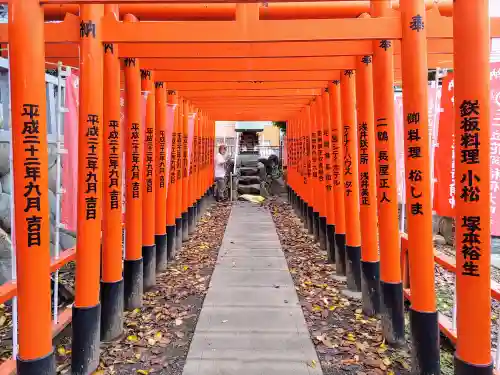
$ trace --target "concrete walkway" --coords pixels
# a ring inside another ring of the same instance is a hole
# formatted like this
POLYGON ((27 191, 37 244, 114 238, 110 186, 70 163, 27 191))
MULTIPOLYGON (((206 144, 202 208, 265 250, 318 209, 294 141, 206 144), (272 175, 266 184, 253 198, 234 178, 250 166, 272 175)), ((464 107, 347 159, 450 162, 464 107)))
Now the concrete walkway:
POLYGON ((218 260, 189 351, 183 375, 323 375, 311 340, 279 240, 270 213, 265 209, 246 202, 237 202, 233 207, 219 254, 218 260))

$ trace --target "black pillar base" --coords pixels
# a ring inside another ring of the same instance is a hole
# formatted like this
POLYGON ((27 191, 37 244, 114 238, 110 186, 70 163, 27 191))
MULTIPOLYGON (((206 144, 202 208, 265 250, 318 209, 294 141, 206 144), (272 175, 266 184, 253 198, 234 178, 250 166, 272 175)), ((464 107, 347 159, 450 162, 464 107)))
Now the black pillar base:
POLYGON ((315 234, 314 233, 314 223, 313 225, 314 219, 314 214, 313 209, 312 207, 308 205, 307 210, 307 225, 308 233, 311 235, 315 234))
POLYGON ((175 249, 176 249, 175 253, 176 253, 181 250, 182 246, 183 229, 182 224, 182 218, 176 218, 176 239, 175 243, 176 245, 175 249))
POLYGON ((173 259, 175 255, 175 251, 176 245, 175 243, 176 239, 176 227, 177 226, 173 225, 172 226, 168 226, 166 227, 167 235, 167 260, 169 261, 173 259))
POLYGON ((192 206, 188 208, 188 214, 187 212, 188 220, 188 235, 192 235, 194 233, 195 229, 195 210, 194 206, 192 206))
POLYGON ((182 215, 182 242, 184 242, 188 241, 189 237, 188 222, 188 212, 183 212, 182 215))
POLYGON ((31 360, 23 360, 18 357, 16 363, 17 375, 52 375, 56 374, 56 369, 54 356, 52 351, 47 356, 31 360))
POLYGON ((143 262, 143 291, 147 291, 156 285, 156 245, 151 245, 149 246, 142 246, 143 262))
POLYGON ((79 307, 73 306, 72 317, 72 346, 71 369, 72 375, 88 375, 92 373, 98 368, 99 364, 100 332, 100 324, 101 304, 90 307, 79 307))
POLYGON ((142 307, 143 281, 143 258, 135 260, 124 260, 124 306, 125 310, 129 311, 142 307))
POLYGON ((335 252, 336 274, 339 276, 346 276, 346 248, 345 243, 346 241, 345 234, 341 233, 335 233, 335 252))
POLYGON ((380 282, 381 300, 381 317, 383 334, 387 342, 392 345, 402 345, 404 342, 404 306, 403 287, 402 283, 387 283, 381 280, 380 282))
POLYGON ((346 248, 347 261, 346 266, 347 286, 349 290, 357 292, 361 291, 361 246, 350 246, 346 245, 345 250, 346 248))
POLYGON ((106 342, 112 341, 120 337, 123 332, 124 291, 124 282, 123 279, 116 282, 107 282, 101 281, 101 314, 100 337, 101 341, 106 342))
POLYGON ((313 210, 313 235, 316 242, 319 242, 319 226, 320 228, 319 219, 319 212, 314 212, 313 210))
POLYGON ((368 316, 374 316, 380 313, 380 304, 381 300, 380 291, 380 267, 379 262, 369 262, 361 261, 361 268, 362 276, 361 280, 363 309, 364 314, 368 316))
POLYGON ((326 232, 327 222, 326 217, 320 216, 319 219, 319 238, 320 248, 324 250, 326 250, 326 232))
POLYGON ((307 218, 307 207, 306 203, 303 199, 299 197, 299 217, 303 224, 304 223, 305 225, 307 218))
POLYGON ((492 375, 494 367, 492 362, 488 365, 477 365, 462 361, 462 360, 455 355, 454 365, 455 369, 455 375, 492 375))
POLYGON ((156 272, 158 273, 163 271, 166 269, 168 260, 167 257, 167 234, 155 234, 156 256, 156 272))
POLYGON ((200 218, 200 211, 201 199, 197 199, 194 206, 195 211, 194 209, 195 219, 194 217, 195 223, 195 227, 198 223, 200 218))
POLYGON ((440 348, 439 341, 440 335, 438 323, 438 312, 422 312, 414 310, 410 307, 410 321, 412 345, 412 369, 414 373, 425 375, 440 375, 440 348))
POLYGON ((329 263, 335 263, 335 225, 331 224, 327 224, 326 233, 326 249, 329 263))

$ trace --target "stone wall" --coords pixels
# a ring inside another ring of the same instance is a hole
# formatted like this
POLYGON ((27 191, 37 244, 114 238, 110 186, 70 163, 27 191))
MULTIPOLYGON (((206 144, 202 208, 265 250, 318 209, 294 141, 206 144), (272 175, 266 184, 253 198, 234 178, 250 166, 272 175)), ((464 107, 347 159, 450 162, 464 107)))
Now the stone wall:
MULTIPOLYGON (((11 219, 11 183, 12 175, 10 169, 10 144, 7 142, 0 142, 0 285, 11 279, 11 248, 12 244, 10 235, 12 226, 11 219)), ((52 258, 55 253, 55 228, 56 206, 56 145, 49 145, 49 188, 48 195, 50 206, 50 218, 51 222, 50 229, 50 249, 52 258)), ((76 246, 76 234, 61 228, 60 233, 60 251, 76 246)))

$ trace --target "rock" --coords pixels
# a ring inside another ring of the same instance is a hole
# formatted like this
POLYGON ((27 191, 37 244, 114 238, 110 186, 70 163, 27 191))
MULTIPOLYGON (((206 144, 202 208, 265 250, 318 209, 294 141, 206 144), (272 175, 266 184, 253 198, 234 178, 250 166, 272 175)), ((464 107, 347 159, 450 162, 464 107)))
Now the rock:
POLYGON ((49 169, 48 179, 49 187, 50 190, 55 193, 56 191, 56 164, 54 163, 49 169))
POLYGON ((10 203, 11 196, 8 194, 4 193, 0 193, 0 225, 4 230, 9 231, 11 230, 11 211, 10 209, 11 205, 11 201, 10 203))
POLYGON ((60 228, 60 232, 63 233, 67 234, 67 235, 71 236, 76 239, 76 231, 68 230, 70 229, 60 228))
POLYGON ((48 192, 49 201, 51 216, 51 220, 53 221, 55 220, 56 210, 56 196, 54 192, 50 189, 48 192))
POLYGON ((436 234, 435 236, 434 234, 433 240, 436 245, 445 245, 446 243, 446 239, 442 236, 438 234, 436 234))
MULTIPOLYGON (((50 245, 50 254, 51 258, 55 257, 56 252, 56 248, 54 243, 51 242, 50 245)), ((61 247, 60 250, 61 252, 61 247)))
POLYGON ((0 285, 10 280, 12 275, 11 255, 11 251, 12 243, 10 237, 4 230, 0 228, 0 285))
POLYGON ((442 217, 440 218, 439 227, 439 233, 443 236, 446 241, 446 244, 450 245, 454 245, 455 230, 453 220, 451 217, 442 217))
POLYGON ((69 235, 60 231, 60 245, 63 250, 67 250, 68 249, 76 246, 76 238, 69 235))
POLYGON ((439 233, 439 228, 440 218, 441 218, 439 215, 435 214, 433 214, 432 219, 432 226, 433 234, 435 234, 439 233))
POLYGON ((57 153, 56 152, 57 148, 55 144, 50 144, 48 147, 48 161, 49 169, 53 167, 55 165, 57 157, 57 153))
POLYGON ((12 195, 12 176, 10 172, 4 175, 0 178, 0 182, 2 186, 2 192, 10 195, 11 193, 12 195))
POLYGON ((10 171, 10 143, 8 142, 0 142, 0 176, 2 176, 6 174, 10 171))

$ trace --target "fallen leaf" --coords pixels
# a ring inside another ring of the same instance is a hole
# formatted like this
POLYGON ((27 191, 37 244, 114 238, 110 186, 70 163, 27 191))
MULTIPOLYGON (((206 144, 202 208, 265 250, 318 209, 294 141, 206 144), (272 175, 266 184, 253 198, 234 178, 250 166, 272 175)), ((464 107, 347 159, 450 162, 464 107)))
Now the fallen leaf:
POLYGON ((148 375, 149 373, 149 371, 148 370, 144 370, 140 369, 136 371, 138 372, 136 373, 143 375, 148 375))
POLYGON ((183 320, 181 319, 176 319, 175 321, 175 325, 178 326, 183 324, 183 320))
POLYGON ((314 369, 316 368, 316 364, 317 364, 316 360, 313 360, 307 363, 309 367, 313 368, 314 369))
POLYGON ((355 335, 351 333, 350 332, 347 336, 347 340, 353 342, 356 340, 355 335))
POLYGON ((132 342, 136 342, 138 341, 138 337, 135 335, 131 335, 127 337, 127 340, 132 342))

